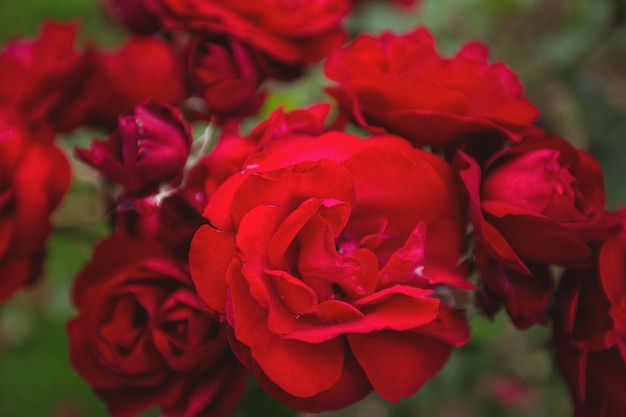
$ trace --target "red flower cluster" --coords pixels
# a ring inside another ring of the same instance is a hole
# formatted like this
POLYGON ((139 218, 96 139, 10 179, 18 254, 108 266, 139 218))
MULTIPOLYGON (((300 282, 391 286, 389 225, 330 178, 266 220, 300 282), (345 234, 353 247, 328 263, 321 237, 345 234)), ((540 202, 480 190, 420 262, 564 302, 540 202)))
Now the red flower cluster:
POLYGON ((89 45, 83 52, 74 51, 75 26, 47 25, 40 39, 10 43, 0 57, 0 227, 0 301, 38 277, 51 214, 68 185, 70 168, 53 142, 55 134, 84 126, 118 127, 108 138, 74 154, 120 189, 110 203, 114 232, 94 248, 93 256, 74 281, 72 299, 78 314, 68 325, 72 365, 117 416, 132 417, 155 405, 172 417, 224 416, 233 410, 243 394, 249 370, 267 393, 289 407, 314 412, 346 407, 373 391, 390 402, 412 395, 444 366, 453 350, 471 338, 466 315, 468 293, 474 295, 481 313, 491 316, 503 305, 520 330, 555 318, 555 344, 560 365, 575 395, 577 416, 617 417, 625 405, 618 389, 626 387, 626 213, 606 213, 602 171, 593 156, 534 126, 538 111, 526 97, 516 75, 505 64, 488 62, 486 46, 473 41, 452 58, 441 57, 428 30, 421 28, 406 34, 361 35, 339 52, 345 36, 340 25, 352 1, 105 0, 113 15, 133 30, 158 37, 132 37, 118 52, 104 53, 89 45), (265 95, 258 89, 267 76, 287 80, 327 55, 326 74, 335 84, 326 89, 338 104, 339 118, 327 127, 328 103, 288 112, 278 108, 248 134, 241 134, 240 119, 257 111, 265 95), (212 120, 197 143, 192 142, 190 120, 212 120), (342 130, 351 120, 374 136, 360 138, 342 130), (566 269, 555 290, 554 265, 566 269), (210 143, 215 129, 221 129, 217 143, 210 143))

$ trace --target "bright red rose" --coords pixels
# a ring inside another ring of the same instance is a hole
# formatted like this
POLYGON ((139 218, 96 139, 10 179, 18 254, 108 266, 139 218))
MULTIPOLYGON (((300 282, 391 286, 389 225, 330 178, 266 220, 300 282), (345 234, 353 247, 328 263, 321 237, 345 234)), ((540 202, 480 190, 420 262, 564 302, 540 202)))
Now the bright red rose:
POLYGON ((224 182, 213 194, 204 213, 208 223, 200 228, 193 239, 190 254, 191 274, 202 301, 225 316, 232 330, 230 341, 237 356, 254 373, 261 386, 280 401, 293 408, 316 412, 343 407, 357 401, 373 389, 386 400, 395 401, 412 394, 443 367, 454 346, 464 345, 470 334, 464 315, 442 300, 453 299, 458 288, 471 288, 458 267, 464 244, 464 220, 457 199, 457 192, 451 168, 439 156, 416 149, 401 138, 386 136, 363 140, 341 132, 331 132, 320 136, 292 135, 267 145, 264 151, 249 158, 241 171, 224 182))
MULTIPOLYGON (((273 64, 298 67, 321 60, 333 50, 340 47, 347 37, 340 24, 350 10, 350 0, 323 0, 311 2, 275 1, 264 0, 252 2, 244 0, 154 0, 148 3, 152 13, 159 18, 164 28, 226 36, 236 39, 269 60, 268 64, 273 64)), ((283 70, 269 67, 268 69, 275 76, 283 70)))
POLYGON ((25 139, 26 130, 1 120, 0 129, 0 301, 5 300, 21 287, 34 283, 40 275, 45 251, 45 242, 51 231, 50 215, 58 205, 70 182, 70 167, 63 153, 52 144, 38 143, 30 143, 25 139))
POLYGON ((132 417, 152 407, 160 407, 168 417, 186 417, 225 416, 235 407, 244 391, 247 379, 246 372, 235 359, 228 345, 225 331, 216 314, 205 309, 197 298, 185 264, 169 257, 163 249, 151 240, 135 240, 119 235, 112 235, 96 246, 92 259, 79 274, 74 284, 72 298, 79 315, 69 322, 70 360, 75 369, 107 404, 110 412, 117 417, 132 417))
POLYGON ((52 141, 55 133, 69 131, 82 124, 86 111, 82 96, 91 70, 90 62, 86 54, 76 52, 74 45, 77 29, 76 25, 65 25, 49 23, 43 25, 41 35, 35 39, 19 39, 5 44, 0 55, 0 109, 5 112, 7 108, 17 113, 28 123, 30 129, 51 130, 47 140, 52 141))
POLYGON ((186 48, 186 71, 188 88, 191 94, 203 100, 209 114, 214 114, 222 118, 232 116, 254 114, 263 102, 264 94, 257 91, 262 81, 262 77, 253 56, 249 52, 245 46, 235 39, 227 37, 219 37, 203 35, 196 35, 189 42, 186 48))
POLYGON ((538 111, 524 96, 522 87, 515 74, 503 63, 488 64, 486 46, 477 42, 466 44, 453 59, 441 57, 436 51, 432 35, 423 27, 401 36, 386 31, 378 36, 360 35, 347 47, 331 55, 325 66, 326 76, 340 85, 326 89, 338 102, 342 110, 352 116, 355 121, 375 134, 387 133, 397 134, 410 140, 414 144, 448 148, 463 145, 480 147, 492 147, 506 139, 519 140, 538 116, 538 111))
POLYGON ((155 37, 131 36, 118 51, 106 52, 92 48, 89 53, 93 68, 86 90, 82 91, 88 104, 88 112, 85 123, 91 126, 113 129, 120 115, 128 113, 137 105, 149 99, 177 105, 184 97, 183 72, 176 52, 171 44, 155 37))
POLYGON ((574 397, 574 417, 621 417, 626 407, 626 399, 623 394, 626 389, 626 231, 620 236, 612 237, 603 244, 599 253, 598 264, 594 269, 570 270, 563 275, 557 299, 557 314, 555 326, 555 342, 557 358, 574 397))
POLYGON ((192 141, 190 127, 179 110, 173 107, 153 101, 148 101, 135 108, 133 114, 120 117, 117 131, 105 141, 92 141, 90 149, 75 149, 76 156, 82 161, 100 171, 107 179, 123 187, 123 197, 142 197, 157 193, 161 185, 178 186, 182 179, 182 173, 188 157, 192 141))

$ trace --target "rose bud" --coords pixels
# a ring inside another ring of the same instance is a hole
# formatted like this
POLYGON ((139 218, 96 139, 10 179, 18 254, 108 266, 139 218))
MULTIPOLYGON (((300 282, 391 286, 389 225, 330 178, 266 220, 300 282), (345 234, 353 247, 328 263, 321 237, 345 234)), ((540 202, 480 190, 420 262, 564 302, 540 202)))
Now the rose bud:
POLYGON ((328 78, 339 84, 326 89, 337 101, 343 112, 348 114, 359 124, 375 134, 390 133, 404 137, 417 146, 430 145, 437 148, 454 149, 460 146, 478 148, 480 154, 496 149, 505 140, 520 140, 523 134, 532 129, 531 123, 538 117, 538 110, 525 98, 522 86, 514 72, 502 63, 489 64, 487 47, 477 42, 467 44, 452 58, 444 58, 436 51, 433 36, 423 27, 412 32, 399 35, 387 31, 378 36, 360 35, 348 46, 330 56, 324 68, 328 78))
POLYGON ((255 60, 244 45, 233 37, 220 37, 205 35, 196 35, 189 42, 186 49, 187 66, 186 71, 188 88, 191 93, 205 101, 209 114, 214 114, 222 118, 252 114, 256 112, 263 102, 264 94, 256 92, 262 80, 257 68, 255 60))
POLYGON ((137 198, 158 193, 160 185, 178 186, 182 179, 182 172, 188 157, 192 140, 190 128, 179 110, 168 105, 149 100, 136 107, 132 114, 120 117, 117 131, 105 141, 92 141, 90 149, 75 149, 75 154, 80 160, 96 169, 111 181, 124 187, 122 197, 137 198))
POLYGON ((260 385, 272 396, 292 408, 313 412, 346 407, 374 390, 383 398, 392 402, 414 394, 425 381, 437 373, 446 362, 454 347, 464 345, 470 336, 464 313, 454 307, 455 293, 472 288, 458 265, 463 253, 465 220, 457 198, 458 190, 451 167, 439 156, 414 148, 403 138, 387 136, 364 139, 335 130, 321 135, 294 134, 281 137, 278 130, 263 151, 249 157, 241 170, 224 181, 211 197, 204 211, 207 222, 193 236, 189 258, 193 281, 203 302, 220 313, 229 325, 231 347, 241 362, 254 373, 260 385))
POLYGON ((135 240, 115 233, 98 244, 89 263, 83 268, 74 282, 72 298, 79 314, 67 324, 70 343, 70 360, 74 368, 106 403, 111 414, 117 417, 132 417, 152 407, 160 407, 165 415, 172 417, 185 417, 224 416, 235 407, 245 389, 247 374, 234 357, 228 345, 226 331, 216 314, 203 306, 197 297, 186 264, 170 257, 166 251, 152 240, 135 240))
POLYGON ((21 287, 33 284, 40 277, 45 251, 45 243, 52 229, 50 215, 58 205, 70 182, 70 167, 62 151, 52 144, 42 143, 30 143, 25 137, 27 130, 0 119, 0 301, 5 300, 21 287))

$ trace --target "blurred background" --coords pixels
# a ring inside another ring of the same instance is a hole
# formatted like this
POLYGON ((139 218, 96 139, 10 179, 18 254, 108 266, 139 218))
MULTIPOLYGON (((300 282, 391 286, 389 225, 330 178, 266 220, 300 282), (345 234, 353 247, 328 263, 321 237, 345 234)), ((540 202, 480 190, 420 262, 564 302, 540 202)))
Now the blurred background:
MULTIPOLYGON (((441 51, 453 55, 460 45, 470 40, 478 39, 490 44, 492 61, 504 61, 518 73, 530 98, 543 112, 539 123, 546 131, 563 137, 588 150, 601 162, 605 175, 609 209, 626 204, 626 0, 424 0, 418 9, 402 9, 372 0, 350 18, 349 27, 352 35, 363 31, 378 32, 386 28, 401 31, 423 24, 431 28, 441 51)), ((49 252, 44 279, 36 289, 21 293, 0 307, 0 417, 98 417, 107 415, 105 407, 71 369, 68 359, 65 323, 73 313, 68 297, 71 280, 90 255, 92 245, 107 233, 105 214, 100 207, 95 178, 89 170, 73 162, 76 177, 71 190, 54 219, 56 230, 49 243, 49 252)), ((570 417, 569 395, 550 357, 550 328, 537 326, 525 332, 516 331, 501 313, 492 321, 478 316, 472 318, 473 337, 471 343, 456 351, 443 371, 425 385, 414 397, 395 404, 387 404, 373 395, 362 402, 340 412, 323 414, 329 416, 380 417, 570 417)), ((94 40, 103 45, 117 45, 124 39, 124 32, 107 20, 95 0, 23 0, 0 2, 0 41, 38 33, 42 20, 81 21, 81 40, 94 40)), ((326 99, 319 87, 325 84, 319 66, 294 85, 273 85, 263 115, 282 103, 290 108, 326 99)), ((235 416, 288 416, 294 413, 278 408, 253 387, 248 394, 249 400, 234 412, 235 416)), ((68 156, 73 143, 87 141, 94 132, 78 132, 67 142, 68 156)))

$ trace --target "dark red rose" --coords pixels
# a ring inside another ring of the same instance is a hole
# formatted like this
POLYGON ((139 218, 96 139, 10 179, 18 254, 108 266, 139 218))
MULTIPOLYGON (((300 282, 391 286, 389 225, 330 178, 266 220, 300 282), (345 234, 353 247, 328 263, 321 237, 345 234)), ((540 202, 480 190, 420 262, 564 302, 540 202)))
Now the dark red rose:
POLYGON ((189 41, 185 52, 186 58, 186 71, 188 88, 192 95, 201 99, 209 114, 218 116, 223 119, 232 116, 243 116, 255 113, 263 102, 264 94, 257 91, 262 80, 256 61, 244 45, 234 38, 197 35, 189 41))
POLYGON ((386 31, 378 36, 360 35, 347 47, 331 55, 325 66, 326 76, 339 84, 326 90, 338 101, 342 110, 351 115, 356 122, 374 134, 391 133, 405 137, 415 144, 449 148, 462 145, 495 146, 491 142, 501 143, 504 139, 519 140, 538 116, 538 111, 524 96, 522 87, 515 74, 503 63, 488 64, 486 46, 477 42, 466 44, 453 59, 441 57, 435 49, 433 37, 424 27, 400 36, 386 31))
POLYGON ((74 46, 77 28, 74 24, 45 23, 42 28, 41 35, 35 39, 19 39, 5 44, 0 54, 0 108, 3 112, 9 109, 17 113, 26 121, 31 129, 50 130, 50 134, 46 136, 51 142, 56 132, 67 132, 82 124, 86 111, 82 96, 91 70, 89 59, 85 53, 78 53, 74 46))
POLYGON ((146 5, 146 0, 101 0, 102 4, 113 18, 115 20, 137 34, 151 34, 159 30, 159 23, 157 18, 150 13, 146 5))
POLYGON ((238 40, 263 57, 267 57, 268 71, 277 76, 284 70, 280 68, 272 68, 272 65, 296 67, 316 62, 324 58, 328 53, 342 45, 346 36, 340 24, 350 10, 350 0, 324 0, 312 2, 274 1, 265 0, 254 2, 243 0, 155 0, 150 2, 151 12, 158 17, 165 28, 179 30, 231 37, 238 40))
POLYGON ((70 360, 76 370, 106 403, 111 413, 119 417, 135 416, 152 407, 160 407, 168 417, 183 417, 224 416, 234 408, 244 391, 247 378, 246 373, 233 356, 228 345, 225 331, 216 314, 205 309, 198 300, 185 264, 172 258, 155 242, 148 240, 134 240, 122 235, 112 235, 96 246, 92 259, 78 275, 73 288, 72 298, 79 315, 69 322, 70 360))
POLYGON ((330 132, 320 136, 292 135, 267 145, 264 151, 249 158, 240 172, 230 177, 213 194, 204 212, 208 222, 198 230, 191 244, 190 261, 193 280, 203 301, 224 315, 232 330, 230 342, 237 356, 254 374, 263 388, 289 407, 315 412, 343 407, 359 400, 374 388, 385 400, 396 401, 411 395, 445 364, 454 346, 463 345, 470 337, 464 315, 440 299, 453 299, 458 288, 471 288, 458 266, 464 244, 464 225, 451 168, 439 156, 416 149, 401 138, 387 136, 363 140, 341 132, 330 132))
POLYGON ((180 184, 184 167, 188 157, 192 141, 190 128, 179 110, 171 106, 153 101, 149 101, 137 106, 132 114, 120 117, 117 131, 105 141, 92 141, 90 149, 75 149, 76 156, 82 161, 100 171, 107 179, 123 187, 123 197, 142 197, 157 193, 161 184, 175 187, 180 184))
POLYGON ((50 215, 58 205, 70 182, 70 168, 64 154, 52 144, 40 143, 31 143, 24 137, 27 131, 19 126, 2 121, 0 123, 0 301, 5 300, 21 287, 34 283, 40 275, 45 251, 45 243, 51 231, 50 215))
POLYGON ((171 44, 155 37, 131 36, 119 50, 110 52, 91 48, 90 53, 93 69, 86 91, 82 92, 88 102, 88 113, 85 123, 89 125, 113 130, 120 115, 128 113, 136 106, 148 99, 172 104, 176 104, 183 99, 184 93, 182 66, 175 50, 171 44))
POLYGON ((626 407, 626 399, 623 394, 626 387, 626 231, 619 236, 615 236, 607 240, 600 249, 597 266, 589 269, 567 271, 562 278, 557 300, 557 313, 555 325, 555 343, 558 362, 574 396, 574 417, 620 417, 626 407))

